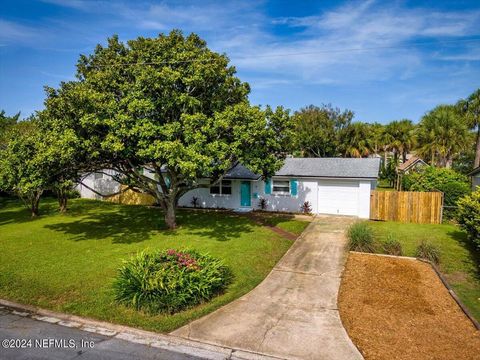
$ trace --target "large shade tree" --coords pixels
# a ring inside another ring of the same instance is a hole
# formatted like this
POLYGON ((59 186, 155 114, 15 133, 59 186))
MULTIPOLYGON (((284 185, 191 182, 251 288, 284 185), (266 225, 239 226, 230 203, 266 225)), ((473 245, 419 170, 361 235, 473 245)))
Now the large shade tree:
POLYGON ((43 161, 43 157, 39 156, 40 133, 37 130, 35 123, 31 121, 25 121, 20 124, 11 127, 5 137, 5 143, 0 149, 0 190, 14 194, 20 198, 31 212, 32 217, 38 216, 40 197, 47 186, 47 174, 49 170, 43 161))
POLYGON ((161 34, 155 38, 138 38, 122 44, 115 36, 109 39, 107 46, 97 46, 92 55, 80 57, 77 67, 77 81, 62 84, 59 89, 47 89, 46 109, 51 114, 44 119, 60 131, 71 129, 80 141, 82 154, 86 154, 84 170, 112 169, 116 171, 115 179, 121 183, 154 196, 165 212, 165 221, 169 228, 176 228, 176 208, 179 198, 189 190, 204 186, 203 178, 210 178, 212 182, 218 182, 232 166, 239 161, 251 170, 264 176, 270 176, 281 167, 290 136, 290 116, 281 107, 275 110, 249 106, 247 97, 250 87, 235 76, 236 71, 227 57, 209 50, 204 41, 194 34, 185 37, 178 30, 166 35, 161 34))
POLYGON ((11 125, 6 132, 3 145, 0 149, 0 190, 18 196, 30 210, 33 218, 38 216, 40 199, 43 192, 48 189, 58 194, 60 211, 66 211, 67 194, 73 187, 78 177, 72 166, 77 156, 76 147, 77 139, 71 131, 59 133, 50 129, 42 129, 39 125, 38 117, 32 117, 27 120, 11 125))
POLYGON ((466 99, 460 100, 457 105, 462 113, 466 117, 469 128, 475 131, 476 135, 475 155, 474 162, 474 168, 479 167, 480 165, 480 88, 474 92, 466 99))

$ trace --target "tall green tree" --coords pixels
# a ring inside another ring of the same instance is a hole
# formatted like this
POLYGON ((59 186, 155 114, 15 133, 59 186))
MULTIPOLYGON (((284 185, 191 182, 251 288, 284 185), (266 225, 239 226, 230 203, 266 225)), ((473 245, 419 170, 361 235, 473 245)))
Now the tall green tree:
POLYGON ((123 43, 115 36, 109 39, 107 46, 97 46, 92 55, 81 56, 77 66, 77 82, 60 85, 60 89, 47 89, 48 96, 46 102, 47 112, 62 97, 68 97, 67 106, 55 116, 49 116, 45 119, 61 132, 71 128, 80 142, 82 149, 87 155, 84 170, 111 169, 118 173, 117 181, 154 196, 165 212, 165 222, 169 228, 176 228, 176 209, 179 198, 191 189, 206 186, 200 179, 208 178, 217 183, 234 164, 240 162, 256 173, 269 177, 281 167, 291 135, 291 118, 281 107, 276 109, 253 107, 248 103, 249 86, 235 76, 236 71, 226 56, 210 51, 203 40, 193 33, 186 37, 178 30, 166 35, 162 34, 155 38, 139 38, 123 43))
POLYGON ((49 170, 45 165, 39 151, 40 135, 34 123, 29 121, 25 121, 19 126, 9 129, 4 146, 0 150, 0 190, 14 194, 18 196, 30 210, 33 218, 39 215, 39 204, 40 198, 47 185, 47 174, 49 170))
POLYGON ((423 116, 418 126, 417 133, 417 139, 418 143, 417 152, 429 161, 431 165, 450 168, 454 159, 465 146, 465 140, 468 136, 468 130, 464 120, 460 116, 458 110, 455 106, 447 105, 440 105, 435 108, 423 116))
POLYGON ((299 151, 304 157, 332 157, 338 155, 338 136, 340 131, 351 123, 354 113, 348 109, 342 111, 338 108, 334 108, 330 104, 319 106, 310 105, 296 112, 293 117, 293 121, 295 126, 294 145, 293 151, 299 151))
POLYGON ((468 126, 470 129, 476 132, 476 136, 475 155, 473 167, 476 168, 480 166, 480 87, 470 95, 467 99, 463 99, 459 101, 457 105, 464 116, 466 117, 468 126))
POLYGON ((393 151, 395 160, 401 155, 403 163, 407 161, 407 154, 408 154, 414 146, 414 139, 415 141, 414 132, 415 127, 412 122, 413 121, 406 119, 397 121, 393 121, 386 125, 385 130, 385 137, 387 144, 389 150, 393 151))
POLYGON ((360 122, 356 122, 349 125, 340 131, 339 136, 339 148, 340 154, 344 157, 356 157, 354 158, 367 157, 372 151, 372 147, 369 130, 369 126, 365 123, 360 122))
POLYGON ((385 126, 379 123, 374 122, 376 123, 368 124, 369 130, 369 134, 370 143, 372 148, 372 152, 377 155, 378 155, 383 152, 386 151, 385 134, 385 126))
POLYGON ((4 139, 6 135, 7 130, 18 122, 20 117, 20 112, 12 116, 7 116, 4 110, 0 111, 0 148, 5 141, 4 139))

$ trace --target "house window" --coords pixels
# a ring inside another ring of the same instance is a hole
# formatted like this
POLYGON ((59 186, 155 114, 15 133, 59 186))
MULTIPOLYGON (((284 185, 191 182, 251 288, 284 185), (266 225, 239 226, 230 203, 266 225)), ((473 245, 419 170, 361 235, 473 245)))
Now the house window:
POLYGON ((232 184, 231 180, 221 180, 219 183, 210 187, 210 194, 225 195, 231 195, 232 191, 232 184))
POLYGON ((288 180, 273 180, 273 193, 278 193, 289 194, 290 192, 290 181, 288 180))

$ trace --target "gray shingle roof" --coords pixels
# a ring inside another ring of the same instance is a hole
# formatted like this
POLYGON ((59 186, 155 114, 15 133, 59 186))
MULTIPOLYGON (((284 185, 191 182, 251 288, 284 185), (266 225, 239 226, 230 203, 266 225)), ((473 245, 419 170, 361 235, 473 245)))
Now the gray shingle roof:
POLYGON ((233 168, 228 171, 224 177, 224 179, 241 179, 254 180, 258 180, 261 176, 254 173, 244 166, 238 163, 233 168))
POLYGON ((276 176, 320 177, 361 178, 371 178, 375 179, 379 176, 380 158, 286 158, 283 166, 276 174, 276 176))

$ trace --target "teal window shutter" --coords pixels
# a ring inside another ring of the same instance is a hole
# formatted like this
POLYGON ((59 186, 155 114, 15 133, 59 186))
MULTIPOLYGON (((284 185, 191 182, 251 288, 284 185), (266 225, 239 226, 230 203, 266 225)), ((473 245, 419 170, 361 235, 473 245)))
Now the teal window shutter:
POLYGON ((167 176, 165 176, 165 183, 168 189, 170 186, 170 178, 167 176))
POLYGON ((271 194, 271 179, 265 179, 265 194, 271 194))
POLYGON ((290 187, 291 195, 293 196, 297 196, 298 181, 295 179, 291 179, 290 182, 290 187))

